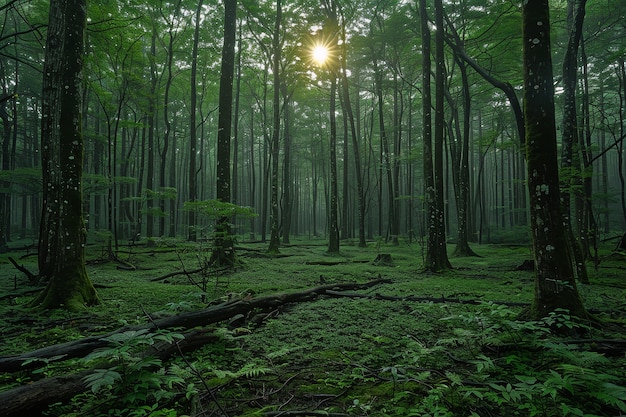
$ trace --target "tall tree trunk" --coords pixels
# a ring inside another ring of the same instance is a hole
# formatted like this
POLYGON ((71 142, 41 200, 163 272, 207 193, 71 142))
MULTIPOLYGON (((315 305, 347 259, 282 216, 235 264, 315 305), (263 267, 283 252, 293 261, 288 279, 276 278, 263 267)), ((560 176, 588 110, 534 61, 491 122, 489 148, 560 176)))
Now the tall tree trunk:
MULTIPOLYGON (((0 253, 4 253, 8 250, 6 242, 10 241, 11 203, 10 181, 0 181, 0 188, 2 191, 0 194, 0 253)), ((13 94, 4 94, 0 99, 0 119, 3 125, 2 136, 2 156, 1 169, 6 172, 11 171, 11 154, 9 150, 12 136, 12 123, 6 110, 6 104, 8 100, 16 96, 13 94)), ((15 118, 15 114, 12 116, 15 118)))
POLYGON ((435 86, 436 90, 435 101, 435 120, 433 157, 435 198, 434 206, 435 236, 436 241, 434 257, 435 259, 435 270, 443 270, 451 268, 447 255, 445 219, 444 182, 444 155, 443 151, 444 143, 444 129, 445 125, 444 114, 445 65, 444 44, 444 30, 443 9, 442 0, 435 0, 435 23, 436 27, 435 38, 435 86))
POLYGON ((471 104, 471 100, 467 72, 466 63, 458 59, 457 62, 461 72, 462 86, 463 90, 463 130, 462 139, 460 145, 460 158, 458 162, 458 192, 456 202, 458 222, 456 247, 452 256, 478 256, 469 246, 468 226, 469 198, 470 192, 469 183, 470 179, 469 164, 469 160, 471 104))
POLYGON ((154 190, 155 178, 155 144, 156 122, 156 97, 158 80, 156 62, 156 48, 157 28, 155 22, 152 28, 150 54, 149 53, 150 69, 150 93, 148 99, 148 149, 143 151, 148 153, 147 163, 146 184, 146 209, 147 213, 146 220, 146 234, 149 239, 154 236, 154 217, 153 213, 154 201, 152 194, 154 190))
POLYGON ((273 126, 271 142, 271 155, 272 167, 271 171, 270 232, 270 241, 268 251, 271 253, 278 253, 280 244, 279 227, 279 205, 278 201, 279 175, 279 152, 280 130, 280 68, 281 56, 280 33, 282 14, 282 0, 277 0, 276 6, 277 10, 276 14, 272 45, 273 57, 272 69, 273 75, 273 126))
MULTIPOLYGON (((582 33, 586 0, 569 0, 568 7, 569 38, 563 63, 563 118, 561 167, 563 174, 561 189, 563 194, 562 200, 565 230, 569 241, 576 274, 579 280, 584 283, 589 283, 583 252, 581 247, 580 236, 576 237, 573 229, 571 203, 572 198, 579 200, 579 191, 571 191, 582 187, 582 177, 580 154, 579 148, 574 152, 574 145, 578 145, 579 139, 579 134, 577 118, 576 94, 578 63, 578 50, 582 33)), ((578 223, 580 219, 574 219, 578 223)))
MULTIPOLYGON (((355 118, 351 103, 347 73, 347 49, 345 20, 343 14, 340 9, 341 17, 340 35, 342 40, 341 67, 341 85, 343 93, 343 100, 342 102, 350 128, 350 133, 355 165, 355 172, 357 184, 358 216, 358 231, 359 247, 366 247, 365 230, 365 209, 366 211, 364 191, 362 166, 360 152, 360 148, 359 131, 355 124, 355 118)), ((357 102, 359 98, 357 94, 357 102)))
POLYGON ((232 167, 231 190, 231 202, 237 204, 239 203, 239 122, 241 87, 241 78, 242 67, 241 63, 242 49, 242 30, 240 25, 237 43, 236 68, 234 110, 235 117, 233 125, 232 150, 233 154, 232 167))
POLYGON ((535 296, 530 312, 530 317, 535 318, 543 317, 558 309, 567 309, 573 315, 580 317, 587 316, 576 286, 569 242, 566 235, 560 200, 554 98, 554 94, 550 37, 550 21, 548 0, 529 0, 523 3, 523 35, 524 89, 524 112, 526 127, 526 134, 528 181, 530 200, 530 215, 535 263, 535 296))
POLYGON ((42 138, 43 205, 39 243, 39 276, 49 282, 44 291, 32 303, 43 308, 65 308, 69 310, 79 310, 85 306, 99 303, 97 294, 87 274, 84 252, 86 233, 83 217, 82 178, 84 144, 81 125, 82 85, 82 74, 84 43, 84 34, 86 23, 86 0, 51 0, 43 77, 42 138))
POLYGON ((436 273, 441 269, 437 261, 436 253, 437 251, 437 235, 436 218, 434 172, 432 138, 432 120, 431 89, 431 37, 426 7, 426 0, 419 0, 419 6, 421 25, 422 51, 422 97, 423 137, 424 179, 427 231, 427 241, 425 263, 426 269, 436 273))
MULTIPOLYGON (((219 107, 217 143, 217 199, 224 203, 230 203, 231 195, 230 153, 231 139, 232 111, 233 86, 235 59, 235 45, 237 14, 237 0, 224 0, 224 38, 220 78, 219 107)), ((210 262, 215 265, 230 266, 235 265, 235 252, 233 238, 231 232, 230 219, 224 216, 219 218, 215 228, 214 247, 210 262)))
POLYGON ((329 114, 330 118, 330 140, 329 144, 330 152, 330 168, 329 225, 329 238, 328 253, 338 253, 340 249, 339 229, 338 220, 338 186, 337 181, 338 177, 337 168, 337 157, 336 148, 337 144, 336 115, 335 117, 336 108, 337 78, 334 72, 331 75, 331 82, 329 114))
MULTIPOLYGON (((188 179, 188 201, 195 202, 198 197, 197 176, 198 172, 196 167, 197 159, 197 80, 198 52, 200 33, 201 13, 203 5, 203 0, 199 0, 197 6, 195 13, 195 22, 192 51, 191 64, 190 87, 190 139, 189 144, 190 156, 188 179)), ((197 238, 196 210, 188 210, 188 239, 195 242, 197 238)))
MULTIPOLYGON (((388 136, 385 126, 385 120, 383 88, 382 84, 383 80, 383 74, 377 59, 374 59, 374 65, 376 96, 378 100, 378 117, 381 145, 381 170, 384 170, 387 183, 387 200, 388 228, 389 232, 385 235, 391 235, 392 243, 397 246, 398 242, 397 231, 394 227, 398 224, 394 218, 396 214, 395 206, 393 172, 391 162, 391 155, 388 136)), ((381 182, 379 185, 382 193, 382 173, 381 176, 381 182)), ((382 205, 378 209, 382 211, 382 205)))
MULTIPOLYGON (((163 143, 160 152, 160 163, 159 184, 160 188, 159 193, 160 197, 159 202, 160 211, 159 224, 159 231, 161 236, 172 236, 172 230, 166 230, 165 223, 166 213, 166 203, 169 193, 165 192, 167 187, 173 187, 175 184, 169 182, 167 175, 167 159, 172 132, 172 125, 169 116, 170 91, 173 83, 174 76, 173 71, 174 45, 177 35, 177 25, 176 21, 180 7, 181 0, 178 0, 178 2, 174 7, 174 15, 169 23, 169 33, 167 51, 167 59, 166 68, 167 74, 163 98, 163 116, 164 126, 163 143)), ((175 148, 172 146, 173 152, 171 153, 175 154, 175 148)))
POLYGON ((292 151, 291 122, 291 98, 286 85, 282 82, 282 94, 284 98, 284 110, 283 117, 284 121, 283 132, 284 149, 283 166, 283 199, 282 222, 282 240, 284 244, 290 244, 290 239, 293 209, 293 197, 292 190, 294 190, 292 176, 292 151))

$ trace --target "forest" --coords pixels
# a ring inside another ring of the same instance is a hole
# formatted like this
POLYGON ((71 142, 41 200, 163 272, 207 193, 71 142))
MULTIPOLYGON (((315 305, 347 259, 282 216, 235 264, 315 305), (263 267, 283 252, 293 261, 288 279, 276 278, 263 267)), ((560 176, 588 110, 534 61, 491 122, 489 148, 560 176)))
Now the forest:
POLYGON ((0 416, 613 416, 626 415, 626 166, 626 3, 622 0, 358 0, 152 0, 4 0, 0 8, 0 324, 0 416))

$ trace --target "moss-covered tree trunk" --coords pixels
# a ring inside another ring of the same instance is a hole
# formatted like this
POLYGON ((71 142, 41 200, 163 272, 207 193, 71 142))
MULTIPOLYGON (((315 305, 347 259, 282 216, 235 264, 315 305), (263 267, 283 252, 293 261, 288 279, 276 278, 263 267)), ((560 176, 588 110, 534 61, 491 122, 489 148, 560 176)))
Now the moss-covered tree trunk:
POLYGON ((574 315, 582 317, 587 315, 576 287, 575 276, 561 209, 558 170, 552 63, 551 57, 549 9, 548 0, 526 0, 523 7, 524 108, 526 134, 528 181, 530 200, 530 213, 535 263, 535 295, 530 314, 533 318, 542 317, 557 309, 567 309, 574 315))
POLYGON ((51 0, 50 13, 43 75, 42 136, 43 206, 39 242, 39 273, 41 278, 49 282, 46 288, 32 303, 45 308, 64 308, 75 310, 98 302, 97 294, 86 272, 84 251, 86 232, 84 224, 82 199, 83 140, 81 123, 82 89, 82 70, 86 16, 86 0, 51 0))
MULTIPOLYGON (((220 84, 217 148, 217 200, 229 204, 231 200, 230 147, 231 143, 232 105, 235 58, 235 48, 237 9, 237 0, 224 0, 225 9, 224 26, 224 41, 223 45, 220 84)), ((225 216, 217 220, 215 232, 214 248, 210 262, 215 265, 232 266, 235 262, 234 243, 231 230, 230 219, 225 216)))

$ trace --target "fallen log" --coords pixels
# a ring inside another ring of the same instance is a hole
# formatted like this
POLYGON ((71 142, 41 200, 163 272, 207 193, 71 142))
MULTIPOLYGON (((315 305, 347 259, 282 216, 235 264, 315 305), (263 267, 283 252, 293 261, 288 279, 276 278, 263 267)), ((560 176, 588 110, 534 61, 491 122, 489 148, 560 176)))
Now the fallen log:
MULTIPOLYGON (((92 368, 77 373, 46 378, 2 392, 0 392, 0 415, 4 417, 18 417, 39 415, 48 408, 50 404, 60 403, 68 401, 75 396, 88 390, 88 385, 84 382, 84 378, 94 372, 92 368)), ((186 352, 192 351, 215 340, 216 336, 205 331, 192 331, 185 334, 185 338, 177 342, 177 344, 159 343, 152 347, 146 356, 154 356, 164 361, 181 351, 186 352)))
POLYGON ((203 310, 195 311, 158 319, 142 325, 127 326, 103 335, 92 336, 77 340, 51 346, 14 356, 0 357, 0 372, 14 372, 39 368, 49 363, 69 359, 83 357, 98 348, 106 346, 107 342, 102 339, 117 333, 121 333, 129 330, 178 328, 189 329, 223 321, 240 314, 245 315, 256 309, 275 308, 285 304, 308 301, 325 294, 329 291, 354 290, 360 290, 372 287, 379 284, 392 282, 387 279, 378 279, 361 284, 355 283, 340 283, 323 285, 293 293, 285 293, 248 299, 235 300, 211 306, 203 310))
MULTIPOLYGON (((331 290, 326 291, 326 295, 335 297, 354 298, 363 298, 375 300, 397 301, 420 302, 447 303, 473 305, 479 305, 487 302, 483 300, 454 298, 443 296, 439 297, 425 296, 394 296, 375 293, 377 294, 365 294, 349 291, 336 291, 331 290)), ((527 307, 531 303, 525 302, 492 301, 493 304, 505 305, 511 307, 527 307)))

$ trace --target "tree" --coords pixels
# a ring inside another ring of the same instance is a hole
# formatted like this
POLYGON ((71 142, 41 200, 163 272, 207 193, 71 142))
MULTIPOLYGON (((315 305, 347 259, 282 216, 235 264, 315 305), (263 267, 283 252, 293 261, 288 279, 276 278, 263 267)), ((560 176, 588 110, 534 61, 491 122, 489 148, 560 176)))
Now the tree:
MULTIPOLYGON (((198 46, 200 37, 201 13, 203 4, 203 0, 199 0, 197 6, 194 21, 194 30, 191 63, 190 90, 190 118, 189 122, 190 135, 189 148, 190 156, 188 178, 188 197, 189 201, 193 202, 197 200, 197 179, 198 171, 196 167, 197 157, 197 87, 198 46)), ((190 210, 188 214, 188 224, 189 222, 188 239, 191 241, 196 241, 197 235, 196 218, 195 211, 190 210)))
MULTIPOLYGON (((347 59, 346 24, 345 17, 342 9, 339 9, 341 20, 340 34, 341 38, 341 83, 343 99, 342 102, 350 128, 350 135, 352 142, 352 150, 354 157, 355 171, 357 183, 358 215, 358 231, 359 247, 366 247, 365 232, 365 221, 366 207, 361 157, 359 134, 360 133, 355 125, 355 117, 353 112, 349 90, 347 59)), ((348 219, 343 219, 346 224, 348 219)))
POLYGON ((425 2, 420 2, 421 25, 423 48, 423 72, 422 76, 424 124, 424 164, 427 207, 428 239, 425 265, 427 269, 433 272, 437 272, 451 268, 447 255, 444 210, 443 161, 444 123, 444 82, 445 76, 443 18, 443 4, 438 0, 435 4, 435 23, 437 27, 435 35, 435 86, 436 90, 435 109, 434 145, 431 128, 430 57, 430 32, 426 10, 425 2))
POLYGON ((570 34, 563 62, 563 111, 561 164, 563 185, 562 189, 563 195, 562 201, 565 226, 571 249, 576 273, 581 282, 588 284, 589 280, 587 274, 584 257, 581 246, 585 244, 587 236, 579 236, 583 242, 578 241, 574 235, 572 227, 571 210, 571 200, 574 195, 580 201, 580 192, 574 193, 573 188, 582 189, 581 157, 579 151, 574 152, 574 144, 579 144, 579 129, 577 117, 576 98, 577 73, 578 65, 578 51, 582 33, 586 0, 569 0, 568 7, 570 34))
POLYGON ((86 305, 98 304, 97 294, 86 272, 84 252, 86 233, 83 217, 82 173, 83 167, 83 142, 81 112, 82 104, 82 73, 86 16, 86 0, 52 0, 50 4, 50 14, 43 75, 42 134, 43 206, 39 242, 39 277, 49 281, 45 289, 32 303, 45 308, 65 307, 69 310, 76 310, 86 305))
POLYGON ((278 0, 277 5, 276 17, 274 29, 272 46, 273 58, 272 65, 274 89, 273 92, 273 123, 271 151, 272 168, 271 177, 271 201, 270 222, 271 231, 270 242, 268 251, 272 253, 278 253, 280 244, 279 225, 278 189, 279 187, 279 160, 280 118, 280 64, 281 58, 280 31, 282 15, 282 1, 278 0))
MULTIPOLYGON (((234 71, 235 61, 235 46, 237 11, 237 0, 225 0, 224 35, 220 81, 217 150, 217 199, 223 203, 230 203, 230 183, 231 179, 230 168, 230 144, 234 71)), ((235 261, 234 241, 231 234, 230 217, 222 216, 216 221, 214 247, 211 259, 211 264, 230 266, 234 265, 235 261)))
POLYGON ((586 317, 587 314, 577 289, 569 245, 564 226, 564 217, 561 210, 558 169, 553 77, 550 39, 549 0, 529 0, 524 2, 523 9, 524 115, 526 131, 526 138, 528 181, 530 200, 530 217, 535 265, 535 296, 530 312, 531 318, 540 318, 558 309, 568 309, 570 313, 579 317, 586 317))

